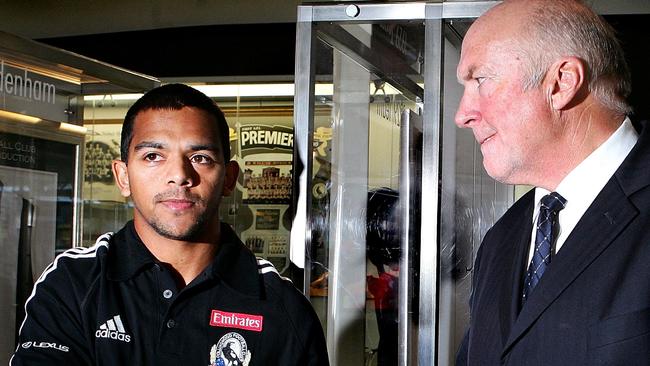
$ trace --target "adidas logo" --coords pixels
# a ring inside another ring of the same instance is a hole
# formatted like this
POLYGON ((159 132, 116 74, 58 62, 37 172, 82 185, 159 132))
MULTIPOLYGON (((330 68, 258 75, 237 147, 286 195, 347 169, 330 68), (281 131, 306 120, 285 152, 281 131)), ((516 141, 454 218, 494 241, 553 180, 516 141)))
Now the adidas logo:
POLYGON ((101 324, 95 334, 96 338, 105 338, 119 340, 127 343, 131 341, 131 336, 125 333, 125 329, 121 320, 120 315, 117 315, 110 319, 103 324, 101 324))

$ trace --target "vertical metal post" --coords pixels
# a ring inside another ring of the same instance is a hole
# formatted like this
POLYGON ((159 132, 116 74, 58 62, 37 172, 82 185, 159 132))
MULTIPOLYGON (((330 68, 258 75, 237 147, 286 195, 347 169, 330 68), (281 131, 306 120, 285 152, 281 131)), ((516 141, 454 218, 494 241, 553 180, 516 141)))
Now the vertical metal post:
POLYGON ((420 282, 419 287, 420 295, 419 312, 418 365, 436 365, 437 325, 437 308, 439 260, 438 256, 439 242, 439 197, 440 161, 439 151, 440 143, 441 107, 442 39, 442 8, 433 4, 427 4, 425 11, 425 53, 424 76, 425 86, 424 97, 422 163, 423 168, 422 185, 420 272, 420 282))
POLYGON ((73 232, 72 239, 72 247, 77 247, 82 245, 83 209, 83 196, 82 198, 83 181, 84 177, 83 173, 84 165, 81 163, 85 148, 85 142, 83 138, 80 138, 78 144, 75 148, 75 164, 74 181, 75 183, 73 191, 73 217, 72 228, 73 232))
MULTIPOLYGON (((457 180, 457 175, 462 174, 458 169, 458 165, 467 162, 456 154, 457 149, 463 149, 468 147, 459 143, 456 132, 470 132, 459 130, 453 122, 455 112, 462 94, 462 88, 456 80, 456 71, 460 50, 454 48, 448 40, 444 38, 441 48, 444 54, 442 87, 444 98, 442 106, 441 141, 441 146, 439 150, 441 154, 440 169, 441 174, 440 215, 439 221, 440 225, 439 237, 440 243, 439 251, 438 306, 438 346, 437 359, 439 365, 454 365, 453 361, 457 347, 455 335, 455 323, 457 309, 456 296, 457 279, 452 275, 455 269, 458 251, 467 246, 462 241, 462 235, 457 235, 456 218, 456 203, 463 200, 463 178, 457 180)), ((470 152, 474 142, 473 137, 469 147, 470 152)), ((465 306, 464 301, 461 306, 465 306)))
POLYGON ((422 117, 409 110, 402 111, 400 138, 400 156, 399 193, 401 229, 401 248, 398 311, 399 322, 398 335, 398 366, 406 366, 414 364, 416 357, 417 344, 414 338, 415 332, 413 325, 413 306, 412 301, 414 295, 412 279, 418 266, 414 264, 414 251, 419 250, 419 204, 420 187, 422 170, 421 165, 421 153, 419 144, 422 128, 422 117))
POLYGON ((311 183, 313 162, 311 153, 312 149, 314 96, 314 70, 313 66, 315 59, 313 54, 312 11, 312 6, 299 6, 297 18, 294 109, 294 153, 293 174, 300 174, 293 179, 296 183, 293 188, 294 202, 296 209, 291 231, 290 246, 290 259, 295 265, 304 269, 303 293, 309 297, 309 285, 311 278, 311 258, 310 254, 311 242, 311 221, 310 217, 311 195, 307 193, 311 183))
POLYGON ((410 130, 411 130, 409 110, 402 111, 400 129, 400 158, 399 191, 399 204, 401 235, 401 245, 402 249, 400 261, 399 293, 398 306, 398 315, 399 319, 398 326, 398 366, 408 366, 408 353, 409 349, 408 345, 409 317, 408 311, 409 307, 409 283, 410 269, 409 265, 410 261, 410 245, 411 238, 410 234, 411 220, 410 214, 411 194, 411 186, 412 182, 410 174, 411 170, 407 168, 410 166, 409 151, 411 140, 410 130))

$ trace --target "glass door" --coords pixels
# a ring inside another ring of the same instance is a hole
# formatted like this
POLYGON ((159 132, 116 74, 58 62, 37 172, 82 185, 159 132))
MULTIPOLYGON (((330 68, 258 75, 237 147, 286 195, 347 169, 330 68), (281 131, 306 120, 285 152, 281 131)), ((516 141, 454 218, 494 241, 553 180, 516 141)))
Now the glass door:
MULTIPOLYGON (((470 272, 474 253, 472 244, 455 246, 467 231, 472 231, 483 216, 474 214, 464 221, 456 221, 459 202, 467 202, 463 196, 480 185, 495 184, 483 179, 484 173, 476 163, 476 151, 471 134, 457 133, 453 121, 453 114, 460 98, 455 72, 460 50, 452 20, 476 17, 494 3, 416 3, 300 6, 298 14, 296 72, 295 128, 296 218, 292 227, 291 260, 304 270, 304 289, 324 325, 332 365, 450 365, 467 320, 466 303, 469 292, 466 272, 470 272), (461 262, 467 271, 460 273, 458 255, 470 255, 461 262)), ((466 206, 473 211, 474 203, 501 213, 496 189, 482 191, 466 206)))
MULTIPOLYGON (((417 320, 417 301, 413 301, 415 277, 420 263, 412 260, 410 248, 419 248, 418 237, 408 230, 409 218, 419 217, 418 208, 410 204, 420 197, 419 188, 408 189, 420 181, 405 179, 421 159, 421 149, 409 149, 413 139, 421 138, 421 121, 418 128, 410 128, 420 117, 424 95, 424 24, 421 19, 425 4, 405 4, 417 20, 314 22, 309 38, 314 56, 309 67, 311 78, 310 130, 303 146, 308 146, 311 172, 305 174, 308 199, 305 203, 308 230, 306 252, 305 288, 325 327, 332 365, 387 365, 406 364, 409 356, 407 344, 415 344, 412 327, 417 320)), ((356 19, 364 10, 355 4, 329 10, 342 10, 349 19, 356 19)), ((395 8, 376 9, 388 16, 395 8)))

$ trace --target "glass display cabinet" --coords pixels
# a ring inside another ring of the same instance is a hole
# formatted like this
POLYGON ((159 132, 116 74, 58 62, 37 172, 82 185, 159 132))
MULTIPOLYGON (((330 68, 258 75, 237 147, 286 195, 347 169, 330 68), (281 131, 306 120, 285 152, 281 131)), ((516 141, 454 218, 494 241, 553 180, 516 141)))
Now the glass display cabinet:
POLYGON ((0 31, 0 252, 0 291, 3 295, 0 301, 0 363, 7 363, 16 346, 15 337, 24 317, 24 303, 31 293, 34 282, 57 253, 80 244, 82 220, 81 186, 86 129, 82 126, 83 114, 83 96, 89 94, 148 90, 159 84, 157 79, 134 73, 78 55, 6 33, 0 31))
POLYGON ((483 234, 514 200, 514 189, 497 183, 484 173, 481 156, 470 131, 458 130, 452 120, 462 92, 455 71, 459 59, 461 39, 471 20, 490 8, 495 2, 453 2, 445 3, 397 3, 300 6, 298 12, 296 68, 295 125, 296 218, 292 230, 292 260, 304 269, 304 288, 325 327, 332 365, 450 365, 463 334, 468 316, 467 307, 473 258, 483 234))

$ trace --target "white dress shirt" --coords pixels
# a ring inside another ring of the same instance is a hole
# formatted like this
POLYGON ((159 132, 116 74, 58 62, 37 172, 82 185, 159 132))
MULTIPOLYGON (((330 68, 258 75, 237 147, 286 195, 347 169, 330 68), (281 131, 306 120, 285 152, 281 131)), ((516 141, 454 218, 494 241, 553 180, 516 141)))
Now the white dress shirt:
MULTIPOLYGON (((565 177, 556 188, 556 192, 567 200, 565 208, 559 212, 558 220, 559 224, 558 236, 555 245, 555 253, 558 253, 566 240, 588 208, 630 152, 638 139, 638 135, 627 116, 621 125, 604 143, 595 150, 565 177)), ((533 227, 528 259, 530 264, 535 247, 536 225, 541 199, 550 192, 545 189, 537 187, 535 191, 535 207, 533 215, 533 227)))

